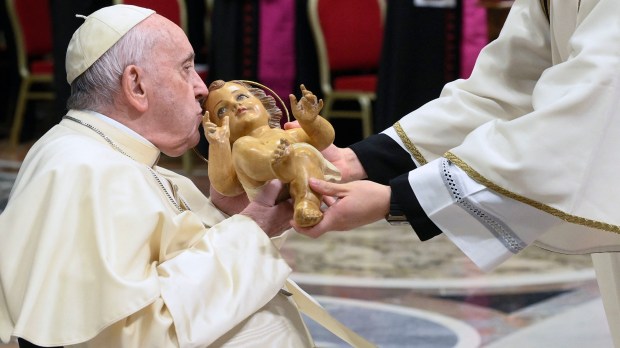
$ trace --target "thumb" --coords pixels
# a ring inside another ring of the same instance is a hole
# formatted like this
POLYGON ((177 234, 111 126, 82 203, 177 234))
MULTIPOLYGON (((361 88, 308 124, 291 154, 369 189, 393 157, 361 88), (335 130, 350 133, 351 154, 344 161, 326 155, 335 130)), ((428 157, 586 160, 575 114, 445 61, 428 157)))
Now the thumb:
POLYGON ((202 123, 204 128, 206 128, 207 123, 211 122, 210 121, 209 111, 206 111, 206 109, 202 117, 202 123))
POLYGON ((270 181, 262 187, 258 195, 254 199, 253 201, 262 204, 266 206, 274 206, 277 198, 284 187, 283 183, 279 180, 275 179, 270 181))
POLYGON ((295 95, 294 94, 290 94, 289 96, 289 100, 292 107, 295 108, 297 103, 297 99, 295 95))

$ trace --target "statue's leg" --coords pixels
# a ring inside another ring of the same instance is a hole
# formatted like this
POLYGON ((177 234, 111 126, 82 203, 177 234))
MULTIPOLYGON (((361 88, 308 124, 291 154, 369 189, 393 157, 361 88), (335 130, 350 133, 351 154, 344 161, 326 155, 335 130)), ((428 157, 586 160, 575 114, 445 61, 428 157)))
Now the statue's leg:
POLYGON ((290 144, 288 140, 283 138, 279 140, 277 148, 272 152, 270 163, 271 169, 275 176, 279 179, 285 183, 289 183, 295 178, 296 174, 296 169, 294 164, 293 166, 293 148, 290 144))
POLYGON ((290 184, 289 190, 294 202, 294 219, 300 226, 307 227, 315 225, 322 219, 323 215, 320 209, 321 203, 321 196, 310 189, 308 181, 311 177, 323 179, 322 164, 323 159, 313 150, 306 147, 298 147, 292 146, 283 139, 280 144, 273 154, 271 163, 273 171, 279 179, 290 184))

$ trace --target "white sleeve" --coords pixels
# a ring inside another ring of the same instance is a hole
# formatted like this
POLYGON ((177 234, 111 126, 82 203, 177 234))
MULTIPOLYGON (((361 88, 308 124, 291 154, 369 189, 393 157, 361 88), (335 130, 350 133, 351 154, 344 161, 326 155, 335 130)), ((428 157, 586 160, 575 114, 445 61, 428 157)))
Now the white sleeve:
POLYGON ((552 227, 563 222, 559 219, 520 202, 498 194, 470 178, 460 169, 444 158, 439 158, 409 173, 409 181, 425 213, 477 266, 486 271, 491 270, 513 255, 519 252, 532 243, 552 227))
POLYGON ((283 286, 291 270, 269 238, 250 218, 240 215, 236 215, 212 227, 203 237, 200 243, 191 249, 184 250, 156 266, 160 282, 161 296, 145 307, 106 328, 90 341, 70 347, 99 347, 103 346, 134 347, 203 347, 208 346, 246 320, 272 300, 283 286))
POLYGON ((274 297, 282 287, 291 270, 267 235, 250 218, 240 215, 236 215, 213 227, 203 237, 201 245, 183 252, 157 266, 161 288, 161 295, 174 320, 174 324, 179 343, 183 347, 205 346, 211 343, 262 307, 274 297))

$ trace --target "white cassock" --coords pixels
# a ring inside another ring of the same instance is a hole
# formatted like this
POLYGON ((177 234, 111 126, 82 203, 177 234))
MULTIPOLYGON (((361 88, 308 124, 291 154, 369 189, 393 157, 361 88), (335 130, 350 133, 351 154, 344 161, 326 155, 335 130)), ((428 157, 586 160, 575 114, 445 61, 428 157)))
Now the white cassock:
POLYGON ((295 303, 288 297, 279 293, 291 271, 275 245, 252 219, 241 215, 226 217, 186 178, 156 165, 161 152, 156 147, 94 113, 71 110, 65 118, 38 141, 26 156, 5 210, 0 216, 0 338, 6 342, 12 336, 21 337, 35 344, 93 347, 183 347, 227 346, 250 347, 307 347, 313 344, 295 303))

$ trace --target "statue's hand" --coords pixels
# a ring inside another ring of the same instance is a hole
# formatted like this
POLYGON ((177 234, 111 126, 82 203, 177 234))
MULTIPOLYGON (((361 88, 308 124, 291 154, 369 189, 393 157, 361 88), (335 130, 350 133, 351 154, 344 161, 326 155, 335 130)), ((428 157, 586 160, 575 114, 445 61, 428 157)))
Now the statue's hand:
POLYGON ((208 144, 224 143, 228 144, 230 135, 229 122, 228 115, 223 120, 222 126, 218 127, 216 124, 209 121, 208 113, 207 111, 203 117, 203 127, 206 139, 210 143, 208 144))
POLYGON ((323 106, 323 102, 322 99, 318 99, 311 91, 307 90, 303 84, 301 85, 302 97, 298 102, 296 97, 292 94, 289 97, 292 109, 293 114, 298 121, 305 122, 312 122, 319 114, 323 106))

